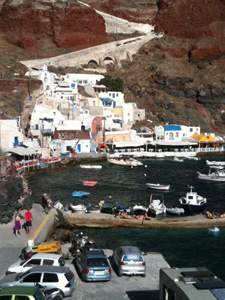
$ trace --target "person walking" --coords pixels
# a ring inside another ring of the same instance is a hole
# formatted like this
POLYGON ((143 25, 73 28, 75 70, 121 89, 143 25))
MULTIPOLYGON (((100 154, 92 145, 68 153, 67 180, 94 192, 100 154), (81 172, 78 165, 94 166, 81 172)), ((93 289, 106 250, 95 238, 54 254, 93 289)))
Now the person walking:
POLYGON ((22 233, 20 233, 21 227, 21 219, 18 213, 17 213, 15 217, 15 223, 14 230, 16 237, 22 233))
POLYGON ((30 211, 30 207, 25 214, 26 233, 29 234, 31 229, 33 218, 32 213, 30 211))

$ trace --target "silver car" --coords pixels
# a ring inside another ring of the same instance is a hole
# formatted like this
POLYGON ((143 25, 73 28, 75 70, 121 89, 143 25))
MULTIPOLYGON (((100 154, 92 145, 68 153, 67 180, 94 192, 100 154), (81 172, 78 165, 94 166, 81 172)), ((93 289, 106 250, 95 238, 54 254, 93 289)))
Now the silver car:
POLYGON ((85 281, 109 281, 111 278, 111 268, 107 259, 103 251, 99 249, 94 249, 92 250, 83 252, 75 258, 75 264, 77 269, 80 274, 82 280, 85 281))
POLYGON ((63 266, 65 265, 65 261, 62 255, 57 254, 45 253, 38 253, 25 260, 18 260, 10 266, 6 272, 6 275, 13 273, 18 273, 27 271, 33 267, 42 265, 55 266, 63 266))
POLYGON ((124 274, 129 275, 140 275, 144 277, 146 276, 146 264, 143 256, 141 251, 138 247, 130 246, 120 246, 113 254, 112 259, 112 263, 116 270, 119 277, 120 277, 124 274))
POLYGON ((10 286, 33 286, 38 283, 38 284, 46 289, 50 289, 55 288, 59 289, 63 297, 71 296, 76 287, 76 283, 73 272, 67 267, 51 266, 37 266, 39 267, 34 267, 27 271, 23 273, 14 273, 4 276, 0 281, 0 289, 10 286))

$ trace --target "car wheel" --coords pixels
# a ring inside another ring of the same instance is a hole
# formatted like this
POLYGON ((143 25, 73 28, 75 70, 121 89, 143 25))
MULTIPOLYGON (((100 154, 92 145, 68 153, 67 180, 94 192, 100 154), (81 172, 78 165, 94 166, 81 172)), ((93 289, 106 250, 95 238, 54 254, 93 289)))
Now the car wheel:
POLYGON ((60 294, 59 298, 61 295, 61 299, 65 297, 64 293, 60 290, 60 294))
POLYGON ((142 274, 141 277, 146 277, 146 274, 142 274))
POLYGON ((122 275, 119 269, 118 269, 117 273, 118 277, 121 277, 122 275))

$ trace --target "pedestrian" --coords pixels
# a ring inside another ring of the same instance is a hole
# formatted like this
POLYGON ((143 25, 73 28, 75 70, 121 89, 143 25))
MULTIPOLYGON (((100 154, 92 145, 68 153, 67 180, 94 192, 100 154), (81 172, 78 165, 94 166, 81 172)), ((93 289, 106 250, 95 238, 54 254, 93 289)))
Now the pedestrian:
POLYGON ((15 217, 15 223, 14 230, 16 237, 22 233, 20 233, 21 227, 21 219, 18 213, 17 213, 15 217))
POLYGON ((31 211, 30 213, 30 208, 28 208, 27 212, 25 214, 25 219, 26 229, 26 233, 29 234, 30 232, 31 227, 32 225, 33 217, 31 211))

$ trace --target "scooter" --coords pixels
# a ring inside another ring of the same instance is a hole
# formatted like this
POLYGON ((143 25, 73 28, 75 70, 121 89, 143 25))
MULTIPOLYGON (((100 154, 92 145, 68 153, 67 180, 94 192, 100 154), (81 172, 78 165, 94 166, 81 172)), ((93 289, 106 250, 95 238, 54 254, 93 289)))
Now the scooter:
POLYGON ((76 235, 72 240, 71 248, 69 248, 70 253, 74 256, 75 256, 81 253, 82 252, 86 251, 91 248, 93 248, 94 244, 94 240, 89 240, 87 236, 83 236, 83 235, 82 231, 80 234, 76 234, 76 235))

